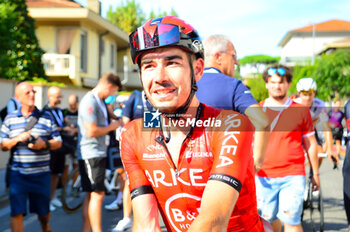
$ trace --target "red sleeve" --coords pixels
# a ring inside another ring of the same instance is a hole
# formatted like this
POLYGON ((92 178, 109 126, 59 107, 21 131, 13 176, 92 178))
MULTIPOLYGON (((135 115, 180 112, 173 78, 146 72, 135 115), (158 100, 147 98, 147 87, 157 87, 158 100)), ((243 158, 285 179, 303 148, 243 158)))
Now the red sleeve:
POLYGON ((315 132, 314 127, 312 119, 310 112, 310 110, 305 107, 300 108, 304 110, 304 116, 302 116, 303 120, 302 136, 306 136, 315 132))
POLYGON ((129 187, 131 191, 131 195, 132 199, 137 196, 142 194, 149 193, 153 191, 150 185, 151 185, 146 176, 139 162, 137 157, 138 151, 135 141, 141 142, 142 138, 141 137, 140 120, 134 120, 126 125, 122 130, 120 142, 120 151, 123 164, 129 179, 130 183, 129 187))
POLYGON ((212 146, 214 157, 213 165, 209 179, 222 181, 232 186, 239 192, 246 177, 248 172, 247 168, 253 168, 248 165, 253 158, 252 153, 252 138, 254 129, 249 120, 244 116, 236 112, 228 111, 222 111, 220 115, 221 121, 221 127, 217 129, 213 132, 213 141, 212 146))

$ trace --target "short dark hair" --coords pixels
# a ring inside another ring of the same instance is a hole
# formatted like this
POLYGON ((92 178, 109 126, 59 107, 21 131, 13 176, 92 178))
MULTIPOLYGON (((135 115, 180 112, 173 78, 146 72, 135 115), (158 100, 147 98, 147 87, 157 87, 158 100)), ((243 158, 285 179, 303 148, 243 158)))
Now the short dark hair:
POLYGON ((269 69, 276 69, 281 68, 285 69, 285 73, 284 75, 280 75, 280 73, 276 72, 277 75, 280 76, 282 81, 284 81, 285 78, 288 83, 291 83, 293 77, 292 70, 292 69, 284 65, 278 64, 277 65, 273 65, 268 67, 264 70, 263 75, 262 75, 265 82, 266 84, 268 81, 268 79, 271 75, 268 74, 269 69))
POLYGON ((120 91, 122 89, 122 85, 120 79, 118 75, 111 73, 106 73, 101 76, 100 81, 101 81, 112 84, 112 85, 120 87, 119 88, 120 91))

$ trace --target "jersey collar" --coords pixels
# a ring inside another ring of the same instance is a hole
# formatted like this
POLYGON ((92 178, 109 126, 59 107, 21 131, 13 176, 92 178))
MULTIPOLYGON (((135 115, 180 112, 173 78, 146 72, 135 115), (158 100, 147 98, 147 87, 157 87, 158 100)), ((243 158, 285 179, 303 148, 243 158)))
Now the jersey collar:
POLYGON ((218 69, 213 67, 209 67, 204 69, 204 73, 223 73, 218 69))
MULTIPOLYGON (((29 115, 32 116, 30 115, 39 116, 40 112, 35 106, 35 110, 29 115)), ((19 117, 23 116, 21 112, 22 105, 19 109, 18 107, 18 110, 16 114, 17 117, 19 117)))

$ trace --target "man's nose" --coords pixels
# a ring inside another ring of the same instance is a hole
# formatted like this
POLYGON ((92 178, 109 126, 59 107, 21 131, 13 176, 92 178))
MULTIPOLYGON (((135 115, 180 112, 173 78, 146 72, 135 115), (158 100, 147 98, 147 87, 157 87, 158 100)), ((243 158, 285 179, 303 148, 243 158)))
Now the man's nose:
POLYGON ((165 65, 159 65, 156 69, 156 74, 154 80, 155 81, 159 83, 161 83, 165 81, 169 80, 169 78, 166 70, 164 66, 165 65))

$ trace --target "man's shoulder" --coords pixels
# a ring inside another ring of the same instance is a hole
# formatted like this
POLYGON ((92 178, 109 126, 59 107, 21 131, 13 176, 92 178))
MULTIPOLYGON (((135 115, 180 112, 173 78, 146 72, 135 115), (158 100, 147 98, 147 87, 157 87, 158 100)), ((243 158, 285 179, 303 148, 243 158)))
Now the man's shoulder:
POLYGON ((205 80, 219 81, 224 82, 232 83, 236 84, 241 82, 241 81, 233 77, 231 77, 219 72, 204 72, 202 76, 202 79, 205 80))
POLYGON ((213 121, 215 118, 215 122, 211 122, 213 126, 217 127, 216 131, 218 128, 226 130, 227 128, 230 129, 231 127, 248 129, 252 126, 248 118, 244 115, 236 111, 230 110, 224 110, 205 105, 204 116, 205 118, 209 118, 213 121))
POLYGON ((314 98, 313 102, 312 107, 325 107, 325 102, 322 100, 318 98, 314 98))
POLYGON ((81 100, 79 104, 79 108, 82 107, 87 107, 85 106, 97 103, 96 99, 91 91, 90 91, 86 93, 81 100))
POLYGON ((140 118, 139 118, 137 119, 132 120, 125 125, 124 126, 125 130, 126 129, 141 130, 142 128, 142 124, 143 126, 142 121, 144 119, 140 118))
POLYGON ((45 104, 43 108, 42 109, 43 112, 48 111, 52 110, 51 109, 49 106, 49 104, 45 104))
POLYGON ((125 125, 124 126, 122 129, 121 137, 127 139, 131 139, 131 137, 130 136, 138 138, 142 138, 141 134, 143 127, 143 123, 142 118, 138 118, 140 119, 136 119, 129 122, 125 125))

